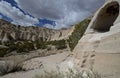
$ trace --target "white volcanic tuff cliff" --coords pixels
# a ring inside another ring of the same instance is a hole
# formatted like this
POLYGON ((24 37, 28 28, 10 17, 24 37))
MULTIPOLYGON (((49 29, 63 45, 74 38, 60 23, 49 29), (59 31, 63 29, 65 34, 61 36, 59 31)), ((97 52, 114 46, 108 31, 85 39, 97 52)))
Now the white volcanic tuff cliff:
POLYGON ((75 26, 72 26, 72 27, 65 29, 58 30, 58 32, 54 35, 52 35, 52 39, 50 40, 55 40, 68 39, 70 35, 71 35, 74 30, 75 26))
POLYGON ((71 32, 72 34, 73 29, 74 31, 73 27, 69 29, 63 30, 64 29, 59 30, 55 30, 39 27, 30 26, 28 27, 15 25, 11 24, 8 22, 4 20, 0 19, 0 41, 5 42, 5 41, 14 40, 28 40, 37 41, 35 40, 43 41, 58 40, 66 38, 64 39, 66 39, 71 32))
POLYGON ((85 33, 85 34, 79 42, 77 46, 75 47, 74 52, 74 60, 75 66, 76 66, 82 69, 87 68, 91 69, 96 71, 96 70, 104 76, 101 78, 119 78, 120 76, 120 47, 120 15, 119 11, 120 5, 119 7, 120 1, 120 0, 106 0, 105 4, 96 12, 85 33))

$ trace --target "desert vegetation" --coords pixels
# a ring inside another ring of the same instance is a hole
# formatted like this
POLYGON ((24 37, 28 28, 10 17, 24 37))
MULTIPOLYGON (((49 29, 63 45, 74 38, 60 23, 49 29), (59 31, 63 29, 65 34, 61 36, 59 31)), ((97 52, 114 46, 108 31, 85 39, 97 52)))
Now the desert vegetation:
POLYGON ((45 71, 45 74, 40 76, 41 75, 36 75, 32 78, 101 78, 101 75, 95 72, 91 71, 74 71, 71 69, 70 68, 68 72, 64 72, 56 71, 58 72, 54 71, 48 72, 45 71))
POLYGON ((62 39, 63 40, 59 40, 51 41, 47 42, 47 45, 51 45, 55 46, 57 50, 68 48, 67 47, 66 43, 67 45, 66 40, 62 39))
POLYGON ((2 61, 4 62, 0 64, 0 76, 10 73, 21 71, 24 71, 24 69, 23 69, 21 64, 13 62, 14 61, 2 61))
POLYGON ((1 47, 0 50, 0 57, 2 57, 7 54, 12 52, 15 51, 18 53, 24 53, 22 52, 27 53, 30 51, 32 51, 38 49, 46 49, 50 50, 50 47, 47 46, 51 45, 56 47, 55 48, 58 50, 65 49, 67 48, 66 41, 67 40, 62 39, 64 40, 60 40, 48 41, 26 41, 28 40, 22 41, 11 41, 2 43, 5 45, 3 46, 7 46, 7 48, 1 47))
POLYGON ((6 48, 0 47, 0 57, 3 57, 6 53, 7 55, 8 48, 6 48))
POLYGON ((68 40, 67 41, 69 44, 69 46, 71 50, 72 51, 75 47, 80 39, 84 34, 85 31, 89 24, 91 20, 90 19, 86 19, 81 22, 75 25, 75 28, 73 32, 72 31, 72 35, 70 35, 68 40))

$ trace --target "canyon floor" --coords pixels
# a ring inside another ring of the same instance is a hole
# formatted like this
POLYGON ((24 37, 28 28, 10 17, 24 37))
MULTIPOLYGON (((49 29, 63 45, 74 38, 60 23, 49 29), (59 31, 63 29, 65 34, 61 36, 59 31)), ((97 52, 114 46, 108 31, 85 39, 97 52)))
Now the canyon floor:
POLYGON ((45 72, 43 71, 54 71, 59 69, 60 67, 60 71, 61 70, 65 71, 67 69, 65 68, 72 67, 71 59, 72 53, 68 51, 66 51, 64 52, 55 54, 43 57, 38 57, 27 60, 23 62, 23 69, 24 67, 27 71, 16 72, 14 73, 10 73, 6 75, 0 77, 1 78, 33 78, 37 75, 41 75, 41 74, 45 72))

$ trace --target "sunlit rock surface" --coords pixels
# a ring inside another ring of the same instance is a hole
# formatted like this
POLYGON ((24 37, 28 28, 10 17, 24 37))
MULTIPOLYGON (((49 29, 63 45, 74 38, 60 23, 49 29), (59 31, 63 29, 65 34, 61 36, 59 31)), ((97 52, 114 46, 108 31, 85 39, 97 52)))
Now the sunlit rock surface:
POLYGON ((84 35, 77 45, 74 50, 74 62, 76 67, 83 69, 89 68, 90 69, 97 71, 103 75, 103 78, 119 78, 120 76, 120 42, 120 15, 119 11, 120 5, 119 7, 120 1, 120 0, 106 0, 105 4, 96 12, 84 35))

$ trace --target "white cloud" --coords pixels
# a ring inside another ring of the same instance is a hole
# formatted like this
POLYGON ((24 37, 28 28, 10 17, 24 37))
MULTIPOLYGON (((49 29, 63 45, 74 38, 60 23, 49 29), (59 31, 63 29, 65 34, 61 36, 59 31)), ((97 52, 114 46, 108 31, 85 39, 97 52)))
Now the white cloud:
POLYGON ((104 1, 105 0, 15 0, 20 8, 21 8, 26 12, 32 15, 37 18, 47 18, 53 20, 55 20, 57 25, 57 28, 65 27, 71 25, 72 25, 82 20, 91 14, 91 12, 93 12, 100 6, 101 6, 104 1))
POLYGON ((14 21, 11 23, 18 24, 27 26, 32 25, 38 23, 38 20, 35 18, 31 17, 28 15, 24 15, 18 8, 14 7, 9 3, 5 1, 0 1, 0 13, 1 13, 8 17, 12 19, 14 21))
POLYGON ((54 26, 49 24, 46 24, 42 27, 50 28, 51 29, 55 29, 54 26))

